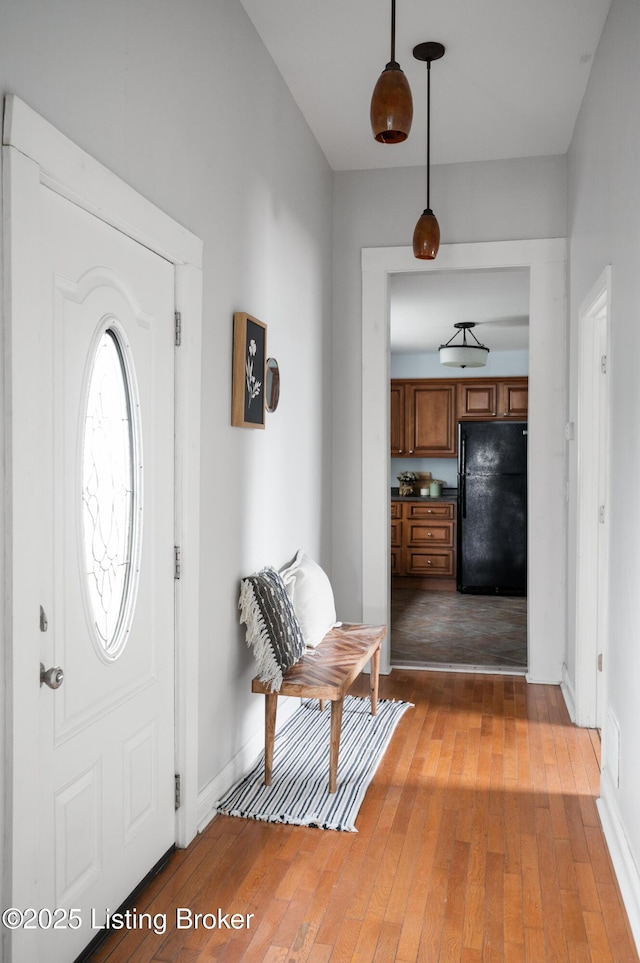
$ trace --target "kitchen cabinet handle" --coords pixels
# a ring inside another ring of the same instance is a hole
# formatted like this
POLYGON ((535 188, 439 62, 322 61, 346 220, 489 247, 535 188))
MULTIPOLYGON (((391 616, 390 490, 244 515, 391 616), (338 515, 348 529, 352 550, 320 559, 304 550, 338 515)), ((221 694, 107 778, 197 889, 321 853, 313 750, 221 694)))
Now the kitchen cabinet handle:
POLYGON ((432 537, 432 533, 431 532, 427 532, 427 537, 430 538, 432 537))

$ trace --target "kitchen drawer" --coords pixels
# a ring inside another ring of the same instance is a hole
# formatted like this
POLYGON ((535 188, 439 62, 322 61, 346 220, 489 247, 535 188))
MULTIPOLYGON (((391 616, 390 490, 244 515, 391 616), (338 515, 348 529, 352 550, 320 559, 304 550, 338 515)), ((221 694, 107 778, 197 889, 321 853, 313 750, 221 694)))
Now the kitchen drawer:
POLYGON ((449 521, 434 520, 419 520, 406 522, 406 548, 421 547, 431 545, 453 547, 453 531, 454 523, 449 521))
POLYGON ((402 519, 392 519, 391 524, 391 547, 401 547, 402 543, 402 519))
POLYGON ((434 502, 432 503, 406 503, 406 513, 405 517, 410 520, 413 519, 430 519, 434 518, 453 519, 455 516, 455 503, 434 502))
POLYGON ((406 554, 405 575, 410 576, 417 576, 431 578, 451 578, 455 576, 454 559, 454 554, 452 550, 439 550, 424 551, 409 549, 406 554))

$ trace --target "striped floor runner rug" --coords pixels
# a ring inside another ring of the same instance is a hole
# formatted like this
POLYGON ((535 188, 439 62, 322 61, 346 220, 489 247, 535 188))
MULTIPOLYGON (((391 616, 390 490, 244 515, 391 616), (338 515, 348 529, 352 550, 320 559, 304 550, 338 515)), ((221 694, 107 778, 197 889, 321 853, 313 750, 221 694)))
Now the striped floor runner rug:
POLYGON ((217 804, 217 811, 223 814, 274 822, 356 832, 355 821, 367 788, 390 741, 398 721, 411 703, 380 700, 378 704, 377 716, 370 715, 370 699, 347 696, 344 702, 338 769, 338 786, 335 794, 328 793, 330 729, 330 709, 320 712, 316 700, 305 701, 276 733, 272 785, 264 786, 264 754, 260 756, 249 773, 236 784, 217 804))

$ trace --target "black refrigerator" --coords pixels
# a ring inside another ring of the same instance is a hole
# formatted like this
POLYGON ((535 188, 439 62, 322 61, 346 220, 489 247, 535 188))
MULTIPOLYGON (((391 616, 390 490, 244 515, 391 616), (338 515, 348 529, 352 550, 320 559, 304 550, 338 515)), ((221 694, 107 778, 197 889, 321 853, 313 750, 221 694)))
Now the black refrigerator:
POLYGON ((460 592, 484 594, 526 595, 527 569, 527 422, 460 422, 458 428, 458 530, 457 587, 460 592))

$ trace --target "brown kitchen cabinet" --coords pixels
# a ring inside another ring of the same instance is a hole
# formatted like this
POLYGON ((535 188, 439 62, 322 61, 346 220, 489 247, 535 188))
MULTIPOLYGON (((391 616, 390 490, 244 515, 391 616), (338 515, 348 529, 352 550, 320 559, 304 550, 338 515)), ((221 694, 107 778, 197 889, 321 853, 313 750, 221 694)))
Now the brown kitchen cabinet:
POLYGON ((474 379, 458 383, 458 419, 465 419, 477 418, 482 419, 489 419, 497 416, 498 406, 498 382, 487 382, 474 379))
POLYGON ((499 398, 498 407, 499 417, 527 420, 528 416, 528 378, 510 379, 504 378, 499 385, 499 398))
POLYGON ((435 500, 431 502, 391 501, 391 572, 395 586, 456 590, 456 550, 455 546, 456 502, 435 500))
POLYGON ((528 377, 506 377, 493 379, 469 378, 464 380, 450 379, 392 379, 390 389, 390 457, 417 457, 422 458, 455 457, 457 453, 457 421, 462 420, 517 419, 526 420, 528 416, 528 377))
POLYGON ((526 420, 528 415, 528 378, 513 378, 483 379, 474 378, 458 382, 458 420, 469 420, 473 419, 484 420, 492 419, 501 420, 512 418, 526 420))
POLYGON ((440 384, 437 380, 427 382, 415 383, 408 386, 406 398, 408 437, 411 454, 418 457, 441 457, 454 456, 456 452, 456 399, 455 386, 451 384, 440 384))
POLYGON ((456 382, 425 379, 411 381, 392 380, 391 385, 391 457, 453 457, 456 453, 456 382))
POLYGON ((391 575, 399 574, 398 573, 402 567, 402 502, 392 501, 391 506, 391 575))
POLYGON ((406 422, 405 405, 405 384, 402 382, 391 381, 390 406, 390 427, 391 449, 391 457, 402 457, 407 447, 405 440, 405 426, 406 422))

